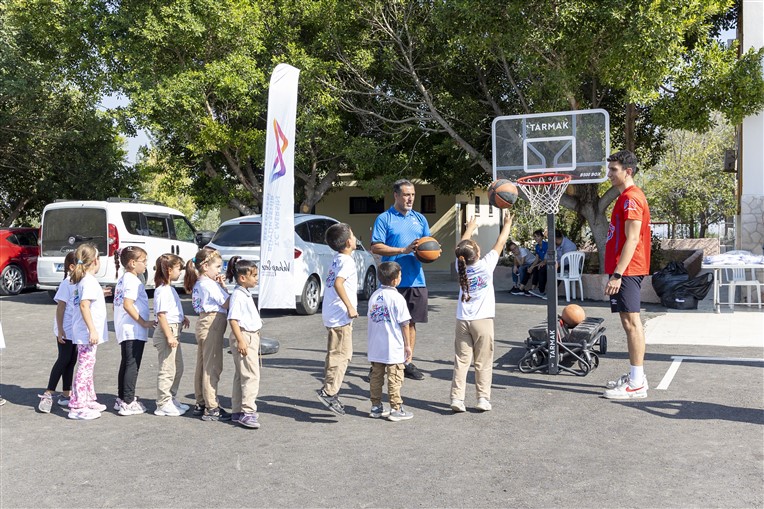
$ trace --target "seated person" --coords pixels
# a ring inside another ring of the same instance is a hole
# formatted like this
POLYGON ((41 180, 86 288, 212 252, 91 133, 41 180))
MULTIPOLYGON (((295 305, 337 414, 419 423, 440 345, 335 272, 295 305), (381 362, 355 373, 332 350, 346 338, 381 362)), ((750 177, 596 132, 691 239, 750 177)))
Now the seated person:
POLYGON ((528 269, 525 279, 523 281, 523 286, 527 288, 528 279, 532 277, 532 286, 535 287, 530 290, 528 294, 544 299, 546 299, 545 290, 547 278, 546 262, 545 259, 548 248, 548 242, 544 240, 544 234, 543 230, 539 229, 534 231, 533 236, 536 245, 534 249, 535 255, 535 259, 528 269))
POLYGON ((513 287, 509 292, 513 295, 530 295, 524 287, 523 282, 527 282, 527 273, 528 269, 535 259, 535 255, 525 248, 519 246, 514 242, 510 242, 508 247, 514 258, 514 264, 512 272, 513 287))
POLYGON ((565 237, 562 231, 558 229, 555 233, 556 258, 558 263, 561 258, 565 253, 571 252, 577 250, 577 246, 569 238, 565 237))

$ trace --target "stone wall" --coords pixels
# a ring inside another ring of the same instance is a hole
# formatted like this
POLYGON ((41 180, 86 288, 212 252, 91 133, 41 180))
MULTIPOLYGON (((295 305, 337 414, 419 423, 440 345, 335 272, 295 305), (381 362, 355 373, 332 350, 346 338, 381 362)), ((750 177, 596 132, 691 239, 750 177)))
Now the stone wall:
POLYGON ((743 195, 741 198, 741 212, 736 231, 739 244, 736 248, 749 251, 755 254, 763 254, 764 244, 764 196, 748 195, 743 195))

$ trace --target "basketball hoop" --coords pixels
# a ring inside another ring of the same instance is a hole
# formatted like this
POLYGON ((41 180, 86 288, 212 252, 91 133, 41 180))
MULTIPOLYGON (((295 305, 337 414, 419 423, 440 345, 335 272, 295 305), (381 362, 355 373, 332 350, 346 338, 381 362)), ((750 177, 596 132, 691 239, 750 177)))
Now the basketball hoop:
POLYGON ((559 210, 559 202, 567 187, 571 180, 571 175, 555 173, 546 173, 518 178, 516 184, 523 192, 530 202, 532 211, 537 213, 556 214, 559 210))

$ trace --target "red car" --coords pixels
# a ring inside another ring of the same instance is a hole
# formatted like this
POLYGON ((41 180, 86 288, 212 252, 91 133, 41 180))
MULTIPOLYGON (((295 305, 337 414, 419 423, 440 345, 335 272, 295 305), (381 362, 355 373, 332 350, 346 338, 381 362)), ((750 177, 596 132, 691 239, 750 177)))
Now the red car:
POLYGON ((37 282, 37 259, 39 255, 38 234, 38 228, 0 228, 0 295, 16 295, 29 286, 35 286, 37 282))

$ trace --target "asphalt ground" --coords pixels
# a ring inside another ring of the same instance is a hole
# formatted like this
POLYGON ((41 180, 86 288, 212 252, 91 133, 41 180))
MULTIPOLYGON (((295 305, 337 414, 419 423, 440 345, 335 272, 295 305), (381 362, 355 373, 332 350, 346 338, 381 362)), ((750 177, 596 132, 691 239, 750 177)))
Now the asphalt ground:
MULTIPOLYGON (((354 332, 355 354, 340 395, 348 414, 341 418, 331 413, 315 398, 322 376, 326 335, 320 315, 299 316, 291 312, 265 311, 263 335, 280 340, 280 352, 264 357, 258 406, 262 428, 253 431, 222 422, 205 422, 188 415, 177 418, 155 417, 156 350, 147 344, 136 390, 150 410, 147 414, 123 418, 112 411, 120 351, 114 339, 99 347, 95 373, 96 392, 109 409, 96 421, 71 421, 57 405, 49 415, 35 409, 57 352, 51 330, 55 307, 45 291, 0 298, 0 316, 8 348, 0 354, 0 394, 9 401, 0 410, 0 507, 686 507, 764 507, 764 386, 762 349, 683 345, 649 345, 645 364, 651 387, 648 399, 616 403, 601 398, 604 383, 628 370, 624 330, 603 302, 586 301, 587 315, 605 318, 608 352, 589 376, 523 374, 517 369, 529 328, 545 319, 545 301, 498 292, 492 412, 476 412, 472 375, 468 380, 467 413, 453 415, 449 407, 456 291, 432 291, 429 323, 419 325, 415 362, 427 374, 424 381, 405 380, 402 392, 405 406, 415 414, 413 420, 395 423, 368 417, 365 303, 361 304, 354 332), (654 389, 672 365, 673 355, 749 359, 740 363, 721 360, 683 361, 666 391, 654 389)), ((180 400, 193 404, 194 322, 188 296, 181 296, 192 325, 181 337, 186 370, 181 383, 180 400)), ((221 403, 229 410, 233 364, 227 356, 220 386, 221 403)), ((643 320, 665 313, 662 307, 646 305, 643 320)))

